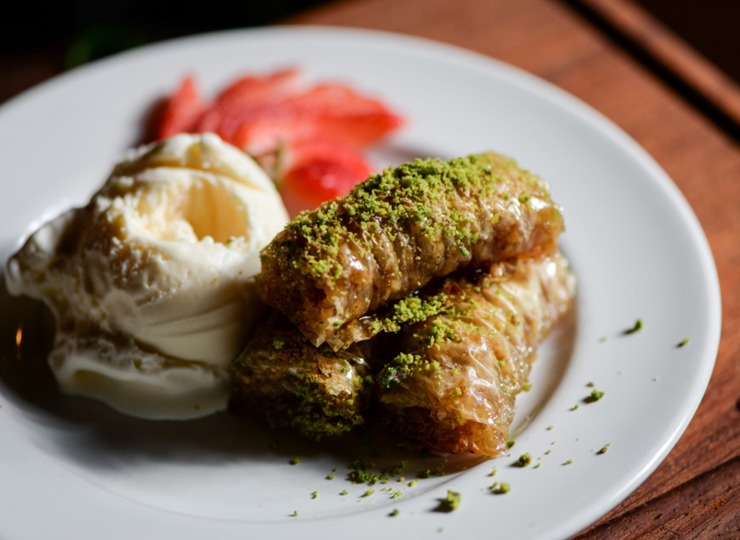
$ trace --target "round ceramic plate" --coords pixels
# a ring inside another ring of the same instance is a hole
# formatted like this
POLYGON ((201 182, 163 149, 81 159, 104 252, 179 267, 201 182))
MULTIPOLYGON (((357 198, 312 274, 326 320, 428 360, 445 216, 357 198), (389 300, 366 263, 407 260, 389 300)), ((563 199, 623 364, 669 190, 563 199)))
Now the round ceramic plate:
POLYGON ((147 422, 124 417, 88 400, 58 395, 45 364, 49 332, 48 315, 38 304, 2 293, 0 372, 0 530, 4 538, 235 538, 390 538, 488 534, 508 538, 557 538, 576 533, 620 502, 654 470, 683 432, 700 401, 713 368, 720 332, 720 299, 713 259, 697 220, 672 181, 633 141, 600 115, 551 85, 489 58, 415 38, 366 31, 292 27, 204 35, 144 48, 78 69, 23 94, 0 109, 0 145, 3 149, 3 195, 0 199, 0 251, 3 261, 36 225, 72 205, 82 205, 107 175, 115 159, 141 139, 145 117, 157 99, 171 91, 185 73, 195 74, 208 96, 238 75, 296 66, 310 79, 347 82, 382 99, 408 119, 407 126, 372 156, 378 166, 427 155, 450 157, 494 148, 549 180, 553 196, 565 209, 567 229, 561 243, 579 279, 578 302, 571 316, 544 345, 533 373, 531 391, 519 398, 514 445, 508 455, 489 461, 422 456, 373 436, 339 444, 308 445, 226 413, 192 422, 147 422), (362 457, 374 471, 406 462, 404 473, 397 470, 372 486, 348 481, 348 465, 362 457), (435 510, 450 489, 462 495, 460 507, 449 514, 435 510), (494 494, 489 488, 495 481, 511 486, 507 494, 494 494), (533 456, 529 467, 512 466, 523 452, 533 456), (605 393, 596 403, 586 400, 593 388, 605 393), (411 481, 422 470, 445 473, 411 481), (624 334, 639 318, 644 322, 641 331, 624 334))

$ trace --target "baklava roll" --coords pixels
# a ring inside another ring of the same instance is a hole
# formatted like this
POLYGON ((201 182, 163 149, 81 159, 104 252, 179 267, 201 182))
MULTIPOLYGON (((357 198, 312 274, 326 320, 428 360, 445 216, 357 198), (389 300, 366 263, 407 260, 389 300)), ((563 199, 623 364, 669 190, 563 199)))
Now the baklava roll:
POLYGON ((431 449, 452 453, 473 453, 494 456, 505 451, 514 412, 516 395, 524 388, 539 344, 571 306, 575 292, 575 279, 562 255, 557 254, 546 258, 495 264, 476 280, 461 280, 449 283, 456 288, 454 304, 445 312, 403 329, 396 355, 376 376, 376 390, 383 417, 401 432, 431 449))
POLYGON ((315 346, 329 341, 335 349, 348 345, 345 339, 333 341, 332 336, 348 323, 374 311, 385 304, 408 296, 437 277, 445 276, 461 268, 474 267, 515 257, 537 257, 555 252, 557 237, 563 229, 561 210, 551 199, 547 184, 540 178, 522 169, 511 159, 492 152, 448 160, 424 159, 388 169, 358 185, 348 196, 326 203, 316 210, 302 213, 282 230, 261 253, 262 272, 257 276, 257 287, 263 300, 288 316, 315 346))

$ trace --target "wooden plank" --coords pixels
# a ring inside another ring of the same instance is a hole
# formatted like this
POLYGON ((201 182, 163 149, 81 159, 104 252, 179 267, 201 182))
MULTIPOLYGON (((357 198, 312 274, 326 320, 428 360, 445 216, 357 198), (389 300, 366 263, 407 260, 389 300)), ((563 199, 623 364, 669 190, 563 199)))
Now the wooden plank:
POLYGON ((578 540, 600 540, 606 538, 641 538, 645 539, 680 538, 740 538, 740 457, 735 459, 700 476, 676 489, 643 505, 592 528, 578 536, 578 540))
POLYGON ((676 77, 728 118, 736 127, 740 125, 740 88, 733 80, 666 27, 641 7, 630 0, 573 0, 575 4, 580 4, 602 19, 633 44, 676 77))

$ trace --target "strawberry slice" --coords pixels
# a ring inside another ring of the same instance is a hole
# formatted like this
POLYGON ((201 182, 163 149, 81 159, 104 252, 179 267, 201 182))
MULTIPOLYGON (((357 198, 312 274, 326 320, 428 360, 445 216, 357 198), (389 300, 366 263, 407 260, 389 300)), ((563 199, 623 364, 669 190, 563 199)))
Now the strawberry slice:
POLYGON ((195 130, 196 123, 206 109, 206 105, 202 100, 193 76, 186 76, 181 81, 179 86, 166 102, 157 133, 157 138, 163 139, 182 132, 191 132, 195 130))
POLYGON ((248 75, 244 76, 234 81, 218 94, 214 102, 214 106, 233 110, 244 106, 254 107, 283 99, 288 96, 293 95, 301 91, 300 84, 300 72, 294 68, 286 68, 264 76, 248 75))
POLYGON ((249 87, 261 86, 271 89, 267 95, 256 93, 258 98, 254 101, 221 98, 221 103, 216 103, 199 124, 198 130, 215 132, 228 141, 252 153, 260 154, 275 149, 280 142, 306 138, 312 136, 332 138, 357 147, 369 146, 378 142, 403 124, 402 118, 390 111, 382 102, 361 95, 348 86, 336 84, 322 84, 296 94, 291 94, 286 85, 294 79, 294 72, 287 72, 271 80, 244 80, 241 84, 249 83, 249 87))
POLYGON ((317 208, 321 203, 347 194, 360 181, 364 180, 371 172, 370 166, 359 151, 337 143, 329 139, 312 139, 314 140, 297 142, 285 150, 284 172, 281 176, 281 195, 289 214, 293 217, 303 210, 317 208))
POLYGON ((317 137, 333 140, 344 145, 360 149, 382 139, 388 132, 389 121, 386 117, 374 115, 358 116, 337 116, 332 114, 322 115, 310 112, 281 111, 274 114, 261 114, 251 120, 242 122, 232 134, 229 129, 217 131, 220 135, 233 144, 244 149, 250 154, 259 155, 277 149, 281 143, 289 145, 296 141, 317 137))
POLYGON ((300 74, 298 70, 291 68, 282 70, 266 75, 246 75, 234 81, 218 94, 212 105, 199 121, 197 129, 202 132, 210 131, 217 133, 226 139, 230 138, 228 133, 233 133, 235 129, 227 126, 239 122, 238 117, 247 116, 254 111, 286 99, 300 91, 300 74))

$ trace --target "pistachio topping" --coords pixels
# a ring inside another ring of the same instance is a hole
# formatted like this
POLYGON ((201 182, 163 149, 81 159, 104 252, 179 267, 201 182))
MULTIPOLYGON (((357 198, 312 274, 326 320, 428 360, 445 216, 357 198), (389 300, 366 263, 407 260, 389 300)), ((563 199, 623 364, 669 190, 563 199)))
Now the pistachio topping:
POLYGON ((511 489, 510 483, 505 482, 494 482, 489 488, 490 491, 495 494, 504 494, 508 493, 511 489))
POLYGON ((441 512, 450 512, 456 510, 460 506, 461 502, 461 493, 451 490, 447 490, 447 494, 444 498, 440 499, 436 511, 441 512))
POLYGON ((633 334, 641 330, 643 330, 642 329, 644 325, 642 319, 637 319, 632 327, 624 331, 624 334, 627 335, 633 334))

